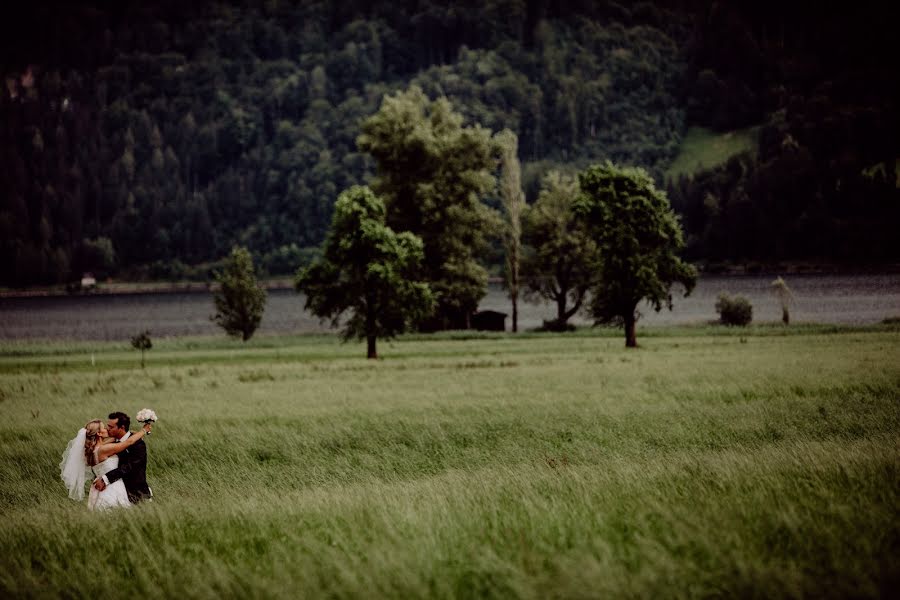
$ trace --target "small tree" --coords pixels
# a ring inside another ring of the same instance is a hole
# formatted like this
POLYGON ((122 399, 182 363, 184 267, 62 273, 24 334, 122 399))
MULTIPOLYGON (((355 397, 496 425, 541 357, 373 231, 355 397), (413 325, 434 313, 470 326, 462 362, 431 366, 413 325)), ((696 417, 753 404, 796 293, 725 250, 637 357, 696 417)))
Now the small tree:
POLYGON ((747 326, 752 320, 752 305, 744 296, 736 296, 732 297, 725 293, 720 293, 715 304, 715 310, 720 316, 720 320, 722 324, 730 326, 747 326))
POLYGON ((252 257, 247 249, 235 246, 232 250, 222 271, 216 272, 215 279, 220 285, 220 289, 214 296, 216 312, 211 319, 224 329, 228 335, 235 337, 240 336, 244 342, 251 338, 261 321, 266 301, 266 292, 259 285, 255 275, 252 257))
POLYGON ((152 343, 149 330, 146 330, 136 335, 131 338, 131 344, 133 348, 141 351, 141 364, 142 370, 145 366, 144 355, 145 351, 152 348, 152 343))
POLYGON ((545 322, 546 328, 562 331, 568 329, 567 321, 580 310, 599 269, 597 244, 576 221, 573 206, 579 192, 578 181, 573 177, 564 175, 556 171, 551 171, 544 177, 538 199, 526 214, 523 240, 532 247, 532 252, 525 257, 522 267, 527 286, 526 297, 530 299, 545 299, 555 303, 557 308, 555 321, 545 322))
POLYGON ((598 282, 594 285, 590 310, 597 323, 620 322, 624 324, 627 347, 636 347, 635 323, 638 317, 636 310, 639 302, 646 299, 658 312, 665 304, 671 311, 673 283, 683 284, 686 297, 696 284, 696 269, 682 261, 676 254, 684 247, 682 230, 664 192, 656 188, 651 177, 642 168, 619 168, 608 161, 604 164, 592 166, 579 175, 581 194, 576 202, 575 212, 599 247, 598 282))
POLYGON ((341 194, 336 203, 331 227, 324 244, 322 258, 298 272, 295 282, 296 291, 306 294, 305 307, 318 317, 331 319, 332 326, 338 326, 342 315, 348 310, 352 314, 344 323, 342 334, 345 340, 355 337, 367 340, 367 358, 377 359, 377 337, 391 337, 416 325, 431 314, 435 303, 430 287, 416 278, 424 258, 422 240, 410 232, 396 233, 385 225, 385 205, 368 187, 354 186, 341 194))
POLYGON ((778 299, 782 310, 782 320, 785 325, 789 325, 790 319, 789 309, 790 305, 794 303, 794 297, 792 292, 784 280, 780 276, 771 283, 771 289, 778 299))
POLYGON ((522 215, 526 207, 525 197, 521 185, 521 166, 517 155, 518 137, 511 130, 504 130, 495 136, 500 154, 501 173, 499 180, 499 189, 504 215, 501 235, 506 251, 506 280, 512 307, 512 332, 518 332, 518 302, 520 286, 519 274, 522 255, 522 215))

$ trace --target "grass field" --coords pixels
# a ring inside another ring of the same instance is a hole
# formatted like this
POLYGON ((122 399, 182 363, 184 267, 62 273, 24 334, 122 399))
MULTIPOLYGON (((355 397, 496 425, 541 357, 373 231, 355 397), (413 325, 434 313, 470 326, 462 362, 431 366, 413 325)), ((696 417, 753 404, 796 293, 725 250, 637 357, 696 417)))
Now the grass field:
POLYGON ((900 329, 896 325, 863 328, 762 326, 740 331, 703 327, 638 331, 640 349, 627 351, 620 333, 603 330, 561 335, 411 337, 379 345, 383 360, 366 362, 361 344, 341 345, 330 336, 257 339, 246 346, 218 339, 157 340, 142 371, 137 353, 120 344, 0 343, 0 597, 109 597, 113 589, 129 597, 496 597, 500 598, 659 597, 885 597, 900 587, 900 329), (148 443, 154 502, 123 511, 95 515, 67 498, 56 467, 67 442, 84 422, 119 408, 133 415, 142 407, 154 408, 161 419, 148 443))
POLYGON ((720 134, 701 127, 690 127, 686 134, 678 154, 666 173, 666 178, 676 178, 680 175, 690 175, 701 169, 709 169, 725 162, 731 157, 742 152, 755 150, 756 146, 757 128, 749 128, 720 134))

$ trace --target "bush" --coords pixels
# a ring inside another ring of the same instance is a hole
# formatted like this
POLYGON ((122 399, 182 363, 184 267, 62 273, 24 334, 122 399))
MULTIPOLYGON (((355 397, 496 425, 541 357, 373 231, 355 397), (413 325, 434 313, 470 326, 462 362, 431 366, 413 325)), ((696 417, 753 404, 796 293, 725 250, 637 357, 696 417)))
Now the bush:
POLYGON ((731 326, 747 326, 752 320, 752 305, 744 296, 737 296, 731 297, 725 293, 720 293, 715 304, 715 309, 720 316, 720 323, 731 326))
POLYGON ((535 329, 535 331, 542 332, 571 332, 576 330, 576 326, 565 321, 560 322, 557 318, 549 321, 543 320, 542 326, 535 329))

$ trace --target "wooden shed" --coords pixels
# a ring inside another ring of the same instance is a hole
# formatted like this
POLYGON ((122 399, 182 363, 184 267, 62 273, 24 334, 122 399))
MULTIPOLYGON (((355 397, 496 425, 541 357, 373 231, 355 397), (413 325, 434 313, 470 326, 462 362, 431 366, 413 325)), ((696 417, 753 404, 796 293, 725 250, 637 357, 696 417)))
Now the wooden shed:
POLYGON ((506 327, 505 322, 507 315, 506 313, 490 310, 483 310, 473 314, 471 318, 471 325, 473 329, 481 331, 505 331, 506 327))

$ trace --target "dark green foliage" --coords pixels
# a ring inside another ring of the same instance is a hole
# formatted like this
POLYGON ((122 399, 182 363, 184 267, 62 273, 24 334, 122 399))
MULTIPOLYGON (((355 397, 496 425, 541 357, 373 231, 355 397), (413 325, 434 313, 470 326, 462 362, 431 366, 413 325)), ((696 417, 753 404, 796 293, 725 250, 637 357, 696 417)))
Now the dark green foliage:
MULTIPOLYGON (((1 95, 0 157, 9 168, 0 172, 0 185, 9 192, 0 202, 0 282, 30 284, 66 280, 84 271, 79 249, 82 239, 110 238, 116 257, 115 274, 128 278, 168 277, 191 270, 160 267, 176 260, 188 266, 211 261, 239 243, 260 259, 292 244, 303 250, 322 242, 337 192, 370 176, 374 165, 354 148, 360 122, 377 110, 383 95, 417 82, 433 97, 446 95, 467 119, 497 130, 508 128, 518 133, 524 159, 562 161, 601 155, 645 165, 659 172, 674 152, 681 134, 683 111, 675 107, 681 62, 674 45, 687 29, 685 18, 667 10, 653 16, 589 7, 549 12, 537 5, 472 4, 459 11, 421 1, 399 11, 393 2, 288 5, 203 3, 203 9, 171 5, 116 8, 82 3, 16 9, 24 14, 3 21, 31 25, 9 30, 0 69, 12 87, 1 95), (55 32, 51 37, 19 34, 28 29, 55 32)), ((291 272, 298 265, 261 259, 259 264, 272 274, 291 272)))
POLYGON ((425 326, 429 329, 467 328, 469 318, 486 292, 487 274, 478 259, 485 249, 488 235, 494 231, 494 216, 481 201, 481 197, 493 190, 495 182, 492 172, 496 161, 491 132, 479 126, 464 127, 462 118, 445 98, 432 101, 416 86, 385 98, 379 111, 364 122, 358 141, 359 149, 373 155, 377 166, 373 189, 386 200, 386 224, 397 231, 408 231, 420 237, 424 245, 423 277, 435 294, 437 305, 434 318, 425 326))
POLYGON ((696 270, 677 256, 684 246, 681 228, 664 192, 657 189, 647 172, 639 168, 619 168, 608 162, 601 165, 594 165, 579 175, 580 195, 575 204, 575 214, 595 241, 599 251, 599 266, 597 280, 592 289, 590 312, 598 323, 624 323, 627 347, 636 346, 635 323, 638 317, 637 306, 640 301, 647 301, 657 312, 664 306, 672 308, 672 286, 677 283, 684 287, 685 296, 691 292, 696 282, 696 270))
POLYGON ((465 2, 370 2, 114 3, 88 2, 12 2, 1 20, 0 165, 0 284, 29 285, 77 279, 85 270, 132 279, 204 275, 195 267, 222 257, 236 244, 249 248, 266 275, 293 273, 301 254, 323 242, 338 191, 371 178, 375 164, 354 145, 362 122, 377 110, 384 96, 416 83, 430 98, 447 98, 467 121, 518 135, 525 193, 533 200, 545 171, 566 164, 578 169, 600 159, 641 166, 659 181, 678 149, 687 124, 725 131, 754 124, 761 129, 757 152, 720 168, 668 183, 674 208, 685 217, 689 257, 713 260, 762 260, 897 261, 900 246, 892 240, 900 212, 897 170, 900 90, 892 63, 894 34, 891 19, 873 18, 877 11, 748 3, 625 3, 465 2), (106 261, 91 244, 108 239, 115 261, 106 261))
POLYGON ((152 348, 152 341, 150 337, 150 330, 145 330, 131 338, 131 346, 135 349, 141 351, 141 366, 143 369, 145 365, 144 358, 145 351, 152 348))
POLYGON ((720 320, 722 324, 732 326, 745 326, 750 324, 752 320, 752 306, 748 299, 742 296, 730 296, 726 293, 721 293, 717 298, 715 305, 715 310, 720 316, 720 320))
POLYGON ((716 3, 698 23, 689 46, 692 64, 687 77, 692 93, 688 103, 688 121, 723 131, 761 123, 757 153, 737 158, 718 168, 668 183, 669 195, 676 210, 684 216, 688 239, 687 256, 696 259, 736 261, 758 260, 771 263, 800 259, 833 262, 887 263, 897 260, 896 228, 900 218, 900 182, 897 159, 900 155, 898 143, 900 89, 895 71, 885 66, 883 56, 896 54, 895 25, 891 19, 877 18, 878 8, 849 11, 839 5, 822 5, 813 10, 799 4, 716 3))
POLYGON ((580 310, 599 269, 597 244, 577 222, 573 208, 579 192, 578 182, 575 177, 552 171, 544 178, 538 199, 526 214, 523 240, 531 247, 531 251, 524 257, 522 268, 527 287, 526 297, 538 301, 549 301, 555 304, 557 309, 556 319, 545 322, 544 328, 553 331, 564 331, 569 329, 568 320, 580 310))
POLYGON ((544 20, 535 27, 536 44, 531 51, 510 43, 491 49, 462 49, 455 63, 431 67, 413 80, 430 95, 446 95, 466 118, 496 130, 507 128, 517 133, 524 161, 550 160, 558 163, 581 162, 600 156, 627 163, 643 165, 659 176, 677 151, 684 125, 684 113, 676 98, 684 67, 675 40, 655 27, 624 27, 620 24, 603 25, 594 21, 544 20))
POLYGON ((741 155, 716 168, 669 182, 668 189, 674 207, 684 218, 689 240, 686 256, 694 260, 719 261, 745 261, 753 259, 773 263, 795 259, 844 262, 862 260, 884 264, 896 257, 895 226, 900 220, 900 195, 894 158, 880 158, 844 150, 841 158, 834 156, 836 145, 818 147, 805 144, 794 137, 791 126, 769 124, 761 130, 759 156, 741 155), (836 162, 843 162, 842 168, 835 168, 836 162))
POLYGON ((296 290, 306 295, 305 308, 322 319, 330 319, 333 326, 343 325, 344 340, 354 337, 368 341, 368 358, 377 358, 376 338, 390 338, 415 326, 430 315, 434 307, 434 298, 427 284, 416 279, 424 258, 422 240, 410 232, 396 233, 386 225, 386 211, 384 203, 367 187, 354 186, 342 193, 336 202, 332 225, 325 242, 321 258, 308 267, 298 271, 295 282, 296 290), (351 314, 345 319, 341 318, 348 310, 351 314))
POLYGON ((228 335, 241 338, 245 342, 250 339, 261 322, 266 302, 266 291, 260 287, 255 275, 252 257, 246 248, 234 247, 226 262, 223 269, 215 273, 215 278, 221 288, 214 294, 216 312, 211 319, 225 330, 228 335))

